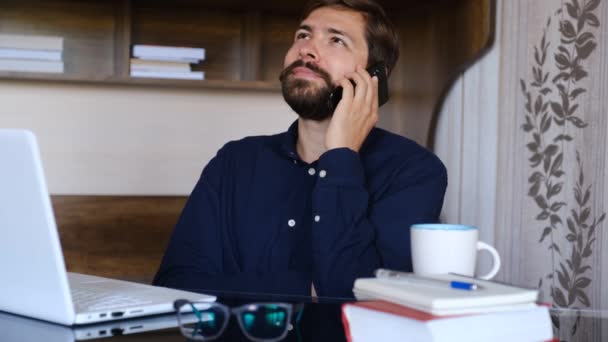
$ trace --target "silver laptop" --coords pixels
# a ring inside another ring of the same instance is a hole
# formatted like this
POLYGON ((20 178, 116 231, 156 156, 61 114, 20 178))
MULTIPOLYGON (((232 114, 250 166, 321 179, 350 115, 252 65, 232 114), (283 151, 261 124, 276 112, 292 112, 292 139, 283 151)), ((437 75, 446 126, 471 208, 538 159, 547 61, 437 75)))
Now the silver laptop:
POLYGON ((21 130, 0 129, 0 269, 3 273, 0 288, 0 310, 67 325, 85 324, 172 312, 174 300, 180 298, 201 301, 215 301, 214 296, 176 290, 81 274, 66 272, 65 265, 35 137, 30 131, 21 130))
MULTIPOLYGON (((70 327, 10 314, 0 312, 0 332, 2 332, 2 342, 38 342, 42 340, 46 342, 71 342, 83 340, 99 339, 103 338, 169 329, 177 327, 178 323, 176 315, 172 314, 158 315, 150 317, 139 318, 70 327)), ((189 313, 182 316, 182 322, 193 323, 197 322, 198 318, 193 314, 189 313)))

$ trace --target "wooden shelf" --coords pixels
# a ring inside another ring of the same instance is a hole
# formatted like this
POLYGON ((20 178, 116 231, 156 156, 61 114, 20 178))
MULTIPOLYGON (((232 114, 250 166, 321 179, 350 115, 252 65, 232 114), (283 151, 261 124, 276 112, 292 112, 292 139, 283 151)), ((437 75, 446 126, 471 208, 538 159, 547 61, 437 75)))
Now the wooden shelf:
MULTIPOLYGON (((262 0, 254 2, 242 0, 1 0, 0 4, 0 33, 64 36, 63 58, 65 74, 0 72, 0 80, 38 81, 199 89, 229 89, 279 92, 278 76, 283 67, 283 59, 293 40, 293 35, 306 0, 262 0), (130 78, 129 69, 132 46, 138 44, 202 47, 206 49, 205 61, 192 66, 193 71, 205 71, 205 81, 130 78)), ((430 131, 442 97, 459 74, 487 50, 493 41, 493 33, 495 0, 379 0, 394 23, 399 35, 400 57, 389 79, 389 84, 392 100, 387 107, 396 122, 404 122, 406 127, 401 133, 425 145, 430 141, 430 131)))
MULTIPOLYGON (((64 74, 40 73, 0 72, 0 79, 133 85, 279 91, 278 75, 282 67, 282 59, 292 40, 292 32, 297 24, 297 14, 285 15, 285 10, 279 12, 246 6, 242 9, 243 1, 216 2, 183 0, 170 2, 153 0, 6 0, 0 3, 0 33, 35 35, 50 35, 64 37, 63 61, 64 74), (129 77, 129 68, 132 46, 139 44, 194 47, 206 48, 206 57, 204 61, 192 65, 192 71, 205 71, 205 81, 196 81, 172 79, 142 79, 129 77)), ((265 8, 272 7, 269 1, 265 8)))
POLYGON ((216 89, 250 90, 255 91, 271 91, 275 92, 280 91, 280 85, 278 81, 274 82, 268 81, 243 81, 221 80, 193 80, 159 79, 137 78, 111 76, 107 77, 97 77, 85 78, 78 76, 65 74, 6 72, 2 71, 0 74, 0 79, 11 81, 61 82, 71 83, 94 84, 119 85, 150 86, 154 87, 185 88, 216 89))

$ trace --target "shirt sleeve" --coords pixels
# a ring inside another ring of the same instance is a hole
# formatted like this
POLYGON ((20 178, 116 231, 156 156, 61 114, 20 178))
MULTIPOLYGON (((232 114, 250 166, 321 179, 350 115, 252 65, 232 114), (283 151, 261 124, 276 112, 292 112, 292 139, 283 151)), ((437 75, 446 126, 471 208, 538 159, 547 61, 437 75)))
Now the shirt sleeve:
POLYGON ((153 281, 154 285, 205 293, 220 294, 235 291, 244 291, 244 283, 247 292, 258 293, 285 293, 305 295, 310 293, 310 283, 302 272, 281 271, 270 274, 260 274, 252 272, 243 272, 237 258, 238 252, 227 229, 227 218, 231 215, 226 206, 220 204, 226 202, 226 198, 222 198, 221 188, 227 184, 224 178, 229 160, 228 153, 225 146, 207 165, 189 198, 176 225, 162 261, 153 281))
POLYGON ((432 223, 438 221, 447 184, 447 174, 445 168, 439 159, 428 151, 407 160, 401 168, 396 170, 389 183, 377 194, 372 197, 367 189, 364 171, 359 154, 347 148, 340 148, 327 151, 319 159, 319 178, 313 192, 313 208, 315 219, 312 230, 313 256, 313 281, 318 294, 322 296, 353 296, 352 288, 356 278, 372 276, 375 269, 382 267, 411 272, 411 260, 409 227, 416 223, 432 223))

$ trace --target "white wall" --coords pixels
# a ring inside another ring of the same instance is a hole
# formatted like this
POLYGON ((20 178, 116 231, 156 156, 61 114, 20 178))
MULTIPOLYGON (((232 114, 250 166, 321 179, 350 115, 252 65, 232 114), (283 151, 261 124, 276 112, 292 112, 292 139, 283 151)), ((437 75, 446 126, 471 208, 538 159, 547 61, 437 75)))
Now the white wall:
POLYGON ((190 193, 203 167, 225 142, 249 135, 272 134, 286 130, 296 116, 284 102, 280 92, 272 92, 158 88, 154 87, 91 85, 48 82, 2 81, 0 85, 0 128, 26 128, 32 130, 38 138, 50 192, 56 194, 186 195, 190 193))

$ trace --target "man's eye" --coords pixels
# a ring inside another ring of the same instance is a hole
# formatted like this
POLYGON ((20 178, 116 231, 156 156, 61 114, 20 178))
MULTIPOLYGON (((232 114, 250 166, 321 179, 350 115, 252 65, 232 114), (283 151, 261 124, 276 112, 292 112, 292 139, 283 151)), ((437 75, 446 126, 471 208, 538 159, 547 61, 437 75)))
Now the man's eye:
POLYGON ((308 33, 302 32, 296 34, 296 38, 297 40, 307 38, 309 36, 308 33))
POLYGON ((332 37, 331 40, 332 43, 338 44, 346 46, 346 44, 344 40, 338 37, 332 37))

